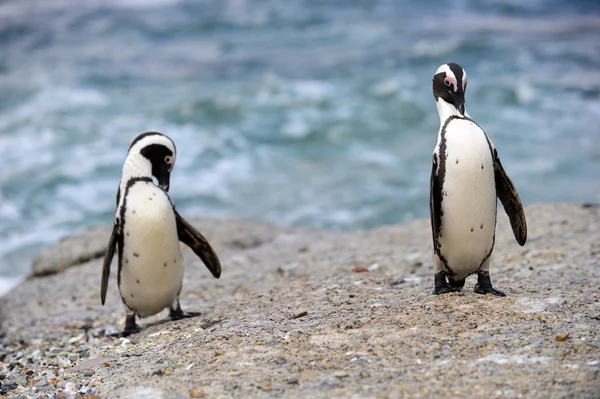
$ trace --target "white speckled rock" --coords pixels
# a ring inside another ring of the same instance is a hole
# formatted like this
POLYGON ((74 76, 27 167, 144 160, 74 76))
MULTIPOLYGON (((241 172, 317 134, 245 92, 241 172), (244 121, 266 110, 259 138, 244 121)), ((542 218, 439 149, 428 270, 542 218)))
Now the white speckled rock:
MULTIPOLYGON (((220 280, 214 280, 190 251, 185 251, 186 271, 181 304, 185 310, 204 312, 201 317, 169 323, 165 314, 141 320, 142 332, 129 337, 129 343, 103 335, 122 328, 123 312, 113 272, 105 308, 100 305, 99 290, 102 259, 94 259, 57 275, 28 279, 0 300, 3 320, 2 363, 3 384, 11 384, 16 377, 49 379, 38 387, 35 395, 52 394, 66 381, 94 389, 102 397, 158 397, 170 398, 207 397, 316 397, 504 398, 508 397, 597 398, 600 391, 600 243, 600 208, 566 204, 527 206, 529 240, 525 247, 518 247, 502 209, 490 273, 495 285, 509 296, 501 298, 473 294, 474 276, 468 279, 463 293, 432 296, 431 232, 428 220, 350 233, 295 229, 245 221, 195 221, 219 252, 224 270, 220 280), (56 358, 65 358, 61 352, 83 356, 68 356, 72 363, 61 367, 56 358), (33 374, 23 374, 15 362, 26 366, 33 374)), ((27 382, 27 396, 35 384, 27 382)), ((91 247, 106 243, 87 243, 91 247)))

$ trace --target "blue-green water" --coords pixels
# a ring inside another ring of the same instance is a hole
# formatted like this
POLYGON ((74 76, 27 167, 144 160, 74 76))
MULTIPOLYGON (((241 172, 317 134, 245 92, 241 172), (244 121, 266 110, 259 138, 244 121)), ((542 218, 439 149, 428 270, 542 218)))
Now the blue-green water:
POLYGON ((596 1, 500 0, 428 1, 376 1, 122 0, 52 1, 16 0, 0 2, 0 275, 18 277, 27 273, 32 256, 61 236, 91 225, 111 223, 120 171, 130 140, 143 131, 157 130, 170 135, 178 146, 177 164, 172 177, 171 194, 183 214, 217 217, 251 217, 292 225, 348 229, 368 228, 427 216, 430 163, 439 123, 431 92, 431 77, 440 64, 455 60, 468 71, 467 109, 493 140, 525 203, 563 201, 600 202, 600 3, 596 1))

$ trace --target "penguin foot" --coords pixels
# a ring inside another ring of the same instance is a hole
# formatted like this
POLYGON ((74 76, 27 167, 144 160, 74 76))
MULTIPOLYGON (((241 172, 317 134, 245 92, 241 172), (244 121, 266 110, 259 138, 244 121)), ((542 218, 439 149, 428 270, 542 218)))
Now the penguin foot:
POLYGON ((142 330, 138 327, 140 326, 135 325, 133 328, 129 328, 127 327, 122 331, 118 333, 111 334, 111 336, 116 337, 120 337, 118 338, 124 337, 122 338, 127 337, 133 334, 139 333, 142 330))
POLYGON ((136 317, 135 313, 131 313, 126 315, 126 319, 125 326, 124 330, 118 333, 111 334, 111 336, 116 337, 126 337, 130 335, 135 334, 141 331, 140 327, 136 324, 136 322, 135 317, 136 317))
MULTIPOLYGON (((438 295, 447 293, 456 292, 460 292, 461 288, 456 286, 452 286, 448 283, 446 279, 446 275, 444 271, 436 273, 434 277, 434 295, 438 295)), ((464 285, 464 279, 463 282, 464 285)))
POLYGON ((434 290, 434 295, 446 294, 447 293, 460 292, 460 289, 454 288, 455 287, 446 286, 448 287, 444 287, 436 288, 434 290))
POLYGON ((196 317, 201 315, 201 312, 186 312, 182 311, 181 307, 177 307, 176 309, 170 308, 169 312, 169 316, 171 320, 180 320, 180 319, 196 317))
POLYGON ((495 296, 501 297, 505 297, 507 295, 500 291, 493 288, 489 274, 489 272, 485 271, 483 272, 478 272, 478 282, 475 286, 474 291, 476 293, 485 295, 487 294, 491 294, 495 296))

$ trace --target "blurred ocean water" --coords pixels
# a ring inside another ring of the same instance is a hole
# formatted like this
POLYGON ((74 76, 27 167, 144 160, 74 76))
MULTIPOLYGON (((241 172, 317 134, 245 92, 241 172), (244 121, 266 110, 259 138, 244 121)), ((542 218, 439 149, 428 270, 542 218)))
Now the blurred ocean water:
POLYGON ((182 214, 218 217, 250 217, 293 225, 347 229, 368 228, 428 216, 429 171, 439 123, 431 92, 431 77, 440 64, 454 60, 468 71, 467 111, 490 135, 525 203, 565 201, 600 202, 600 7, 599 1, 515 0, 465 0, 458 2, 272 0, 96 0, 74 1, 11 0, 0 2, 0 157, 4 161, 0 178, 0 275, 12 280, 27 273, 33 256, 62 236, 89 225, 111 224, 120 172, 129 143, 139 133, 154 129, 172 136, 179 150, 170 193, 182 214))

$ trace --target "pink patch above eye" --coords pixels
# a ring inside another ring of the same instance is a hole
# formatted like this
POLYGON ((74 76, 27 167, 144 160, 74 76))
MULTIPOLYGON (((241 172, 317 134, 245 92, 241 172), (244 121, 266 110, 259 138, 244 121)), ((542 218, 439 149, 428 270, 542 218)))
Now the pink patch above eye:
POLYGON ((454 92, 457 92, 458 88, 457 87, 457 83, 455 78, 449 77, 447 76, 444 80, 444 82, 447 86, 447 82, 450 82, 454 89, 454 92))

